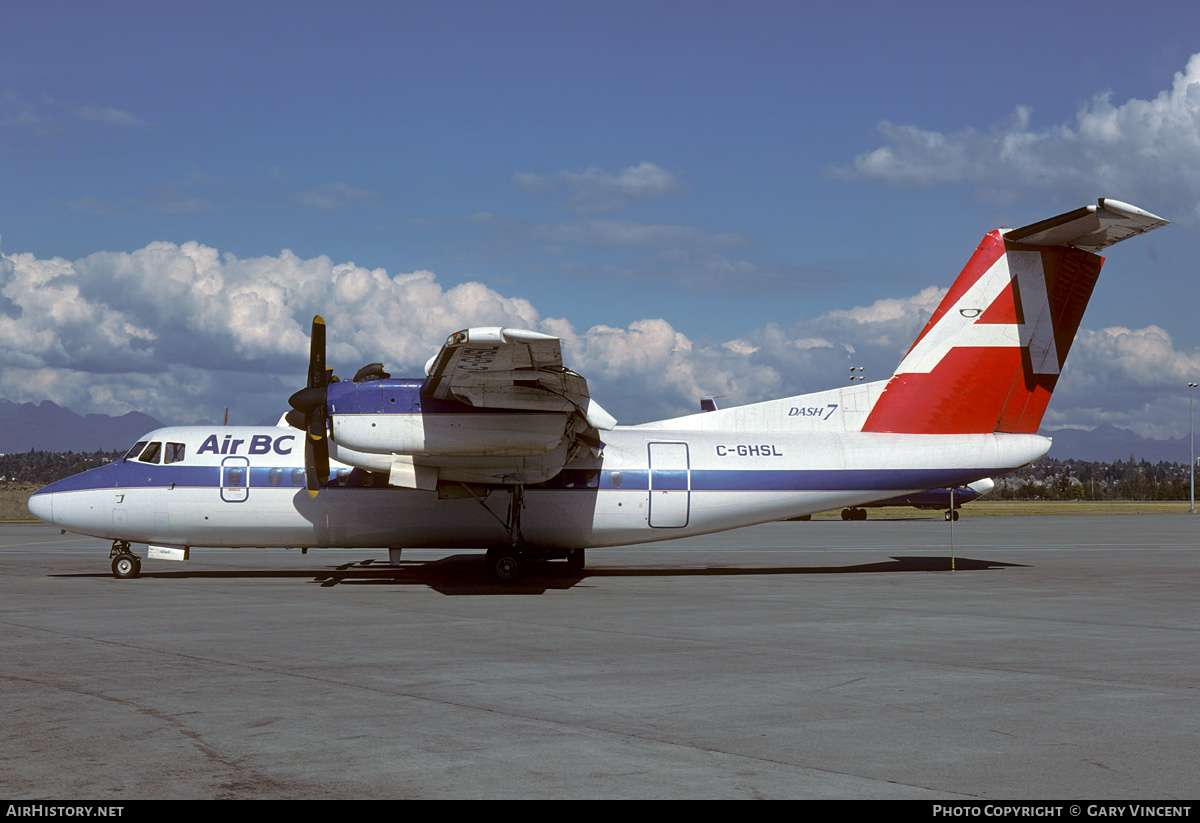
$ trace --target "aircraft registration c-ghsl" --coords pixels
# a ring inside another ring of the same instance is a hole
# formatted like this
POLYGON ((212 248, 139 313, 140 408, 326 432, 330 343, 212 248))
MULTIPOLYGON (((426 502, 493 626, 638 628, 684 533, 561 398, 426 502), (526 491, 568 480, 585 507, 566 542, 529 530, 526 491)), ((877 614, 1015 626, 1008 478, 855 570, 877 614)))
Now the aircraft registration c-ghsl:
POLYGON ((325 324, 314 319, 307 385, 289 399, 293 408, 276 427, 170 427, 150 432, 118 461, 50 484, 31 496, 28 507, 39 519, 65 530, 112 540, 112 569, 117 577, 136 577, 141 565, 129 544, 148 543, 150 558, 186 559, 192 547, 345 547, 399 550, 406 548, 485 548, 487 569, 499 580, 514 580, 530 558, 566 560, 569 570, 582 570, 585 549, 704 534, 971 483, 1023 466, 1047 453, 1051 440, 1036 434, 1103 262, 1098 250, 1169 222, 1125 203, 1105 200, 1029 226, 989 231, 890 379, 633 426, 621 426, 591 398, 584 378, 563 365, 558 339, 538 332, 476 327, 452 334, 418 379, 391 379, 378 363, 364 368, 352 381, 336 381, 325 365, 325 324))

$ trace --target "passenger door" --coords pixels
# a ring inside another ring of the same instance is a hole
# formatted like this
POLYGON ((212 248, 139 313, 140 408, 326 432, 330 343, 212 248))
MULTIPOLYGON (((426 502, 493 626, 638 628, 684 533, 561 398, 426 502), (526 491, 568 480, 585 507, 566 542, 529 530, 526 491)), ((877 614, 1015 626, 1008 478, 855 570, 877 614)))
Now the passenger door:
POLYGON ((688 524, 690 508, 690 472, 688 444, 680 442, 649 443, 649 526, 653 528, 682 528, 688 524))

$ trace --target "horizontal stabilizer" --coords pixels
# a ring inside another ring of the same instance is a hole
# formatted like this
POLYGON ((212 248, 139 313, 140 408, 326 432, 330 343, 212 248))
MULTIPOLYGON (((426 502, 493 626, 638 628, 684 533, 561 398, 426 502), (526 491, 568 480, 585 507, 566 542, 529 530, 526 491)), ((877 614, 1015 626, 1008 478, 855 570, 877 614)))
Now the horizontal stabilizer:
POLYGON ((1094 253, 1129 238, 1166 225, 1171 222, 1138 208, 1109 198, 1100 198, 1097 205, 1091 205, 1019 228, 1001 232, 1006 241, 1035 246, 1070 246, 1094 253))

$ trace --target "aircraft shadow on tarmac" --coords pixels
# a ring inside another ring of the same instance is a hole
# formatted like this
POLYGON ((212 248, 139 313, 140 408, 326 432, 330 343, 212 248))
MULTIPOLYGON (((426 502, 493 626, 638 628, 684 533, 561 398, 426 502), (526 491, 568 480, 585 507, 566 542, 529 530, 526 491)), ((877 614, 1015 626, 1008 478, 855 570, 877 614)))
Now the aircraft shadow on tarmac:
MULTIPOLYGON (((704 577, 919 572, 951 572, 951 559, 945 556, 895 556, 886 561, 844 566, 801 566, 653 568, 603 567, 570 572, 559 562, 530 563, 520 582, 500 585, 486 575, 479 554, 461 554, 430 561, 402 561, 398 567, 368 559, 319 570, 204 570, 169 572, 142 572, 141 579, 288 579, 309 580, 327 588, 345 585, 409 585, 426 586, 444 595, 530 595, 571 588, 591 578, 614 577, 704 577)), ((1022 566, 1022 564, 959 558, 954 563, 955 571, 983 571, 1022 566)), ((102 577, 98 574, 69 574, 55 577, 102 577)))

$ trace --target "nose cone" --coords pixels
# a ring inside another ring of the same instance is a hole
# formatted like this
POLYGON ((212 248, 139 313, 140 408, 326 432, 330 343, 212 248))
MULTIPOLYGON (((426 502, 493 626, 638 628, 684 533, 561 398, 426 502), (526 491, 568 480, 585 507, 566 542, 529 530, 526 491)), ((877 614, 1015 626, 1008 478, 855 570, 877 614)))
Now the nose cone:
POLYGON ((53 525, 53 493, 48 493, 43 490, 32 495, 27 502, 28 509, 34 516, 46 523, 53 525))

